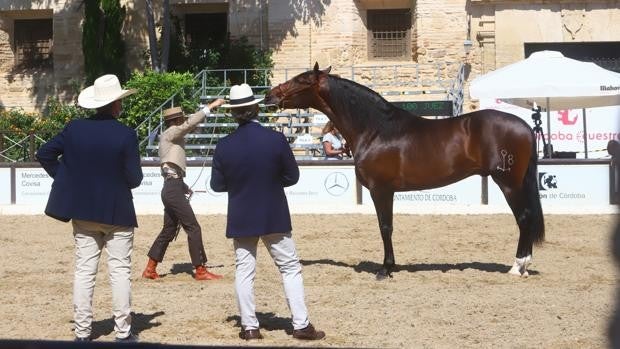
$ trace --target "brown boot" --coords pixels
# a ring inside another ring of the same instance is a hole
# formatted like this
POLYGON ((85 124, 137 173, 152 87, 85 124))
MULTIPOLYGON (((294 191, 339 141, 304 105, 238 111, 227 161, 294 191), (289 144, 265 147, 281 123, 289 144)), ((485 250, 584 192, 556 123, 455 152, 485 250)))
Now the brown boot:
POLYGON ((148 259, 147 265, 145 269, 142 274, 143 279, 144 278, 151 279, 158 279, 159 275, 157 274, 156 269, 158 262, 151 258, 148 259))
POLYGON ((200 265, 195 267, 195 274, 194 278, 197 280, 215 280, 220 279, 224 276, 209 272, 207 268, 204 265, 200 265))
POLYGON ((293 337, 297 339, 304 340, 319 340, 325 337, 325 333, 324 331, 316 330, 312 324, 310 324, 305 328, 297 330, 293 330, 293 337))

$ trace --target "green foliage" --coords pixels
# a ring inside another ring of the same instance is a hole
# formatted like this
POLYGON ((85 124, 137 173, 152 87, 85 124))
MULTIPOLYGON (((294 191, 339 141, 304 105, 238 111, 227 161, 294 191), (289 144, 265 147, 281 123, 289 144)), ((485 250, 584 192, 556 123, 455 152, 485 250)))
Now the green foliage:
POLYGON ((95 79, 103 70, 102 61, 100 58, 100 49, 99 30, 102 19, 102 15, 98 0, 96 1, 84 1, 84 19, 82 37, 82 48, 84 59, 84 66, 87 82, 92 83, 95 79))
POLYGON ((125 45, 121 32, 126 13, 126 8, 120 5, 120 0, 90 0, 84 1, 85 9, 85 13, 82 37, 82 50, 83 50, 86 79, 86 84, 91 84, 98 77, 105 74, 115 74, 121 81, 125 81, 127 69, 125 59, 125 45))
POLYGON ((95 113, 94 110, 85 109, 80 107, 75 104, 66 104, 61 102, 55 98, 49 98, 47 101, 47 107, 44 116, 52 121, 57 122, 61 125, 63 125, 74 119, 83 118, 89 117, 95 113))
MULTIPOLYGON (((186 113, 194 113, 198 108, 199 102, 198 97, 192 97, 193 90, 198 87, 195 78, 189 73, 179 73, 175 72, 159 73, 148 69, 147 71, 134 73, 126 85, 125 88, 138 90, 135 94, 131 95, 124 99, 123 104, 123 109, 122 122, 134 129, 150 116, 148 115, 162 105, 166 100, 178 92, 173 101, 163 106, 163 108, 168 108, 173 106, 181 106, 186 113)), ((139 127, 137 130, 139 139, 143 139, 148 133, 148 127, 139 127)), ((159 115, 155 115, 152 121, 156 126, 159 121, 159 115)))
MULTIPOLYGON (((13 109, 6 111, 0 111, 0 134, 9 139, 4 140, 4 149, 12 147, 2 154, 7 157, 14 160, 22 161, 30 159, 29 153, 30 149, 30 139, 26 138, 30 135, 37 135, 33 140, 36 149, 44 142, 56 135, 71 120, 86 117, 94 112, 76 106, 72 104, 65 104, 54 98, 50 98, 47 102, 46 112, 41 115, 37 113, 26 112, 21 109, 13 109), (14 147, 14 143, 21 143, 14 147)), ((0 161, 4 157, 0 156, 0 161)))
MULTIPOLYGON (((244 72, 229 72, 226 77, 226 85, 229 86, 246 82, 253 86, 269 85, 270 71, 273 66, 272 55, 271 51, 259 49, 249 43, 246 37, 234 40, 230 39, 226 40, 206 40, 206 47, 190 47, 186 46, 181 28, 178 19, 173 17, 174 33, 171 43, 169 62, 169 70, 181 72, 189 71, 195 74, 203 70, 232 69, 257 69, 244 77, 244 72)), ((224 74, 211 73, 207 78, 207 86, 224 86, 224 74)))

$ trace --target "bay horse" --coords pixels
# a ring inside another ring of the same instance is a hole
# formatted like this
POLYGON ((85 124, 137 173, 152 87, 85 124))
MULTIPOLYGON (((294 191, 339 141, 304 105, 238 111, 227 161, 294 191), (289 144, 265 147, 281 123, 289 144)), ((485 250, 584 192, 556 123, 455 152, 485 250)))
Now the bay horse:
POLYGON ((342 133, 353 153, 356 177, 369 191, 375 207, 384 248, 383 267, 377 272, 377 279, 390 278, 395 265, 392 241, 393 223, 393 198, 395 192, 436 188, 456 182, 472 175, 490 176, 501 189, 514 216, 520 232, 515 261, 509 273, 528 277, 527 267, 531 262, 533 244, 544 241, 544 219, 538 190, 537 167, 538 158, 533 130, 526 122, 514 115, 496 110, 480 110, 454 117, 432 120, 417 116, 393 105, 371 89, 352 81, 330 74, 331 67, 321 71, 317 62, 314 69, 300 74, 270 90, 263 103, 284 108, 314 108, 324 113, 342 133))

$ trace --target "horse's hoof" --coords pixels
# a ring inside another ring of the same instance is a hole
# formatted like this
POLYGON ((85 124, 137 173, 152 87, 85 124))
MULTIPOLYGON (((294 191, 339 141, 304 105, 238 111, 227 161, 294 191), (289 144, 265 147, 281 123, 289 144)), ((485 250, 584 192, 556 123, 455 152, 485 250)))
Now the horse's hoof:
POLYGON ((376 275, 376 280, 379 281, 383 280, 389 277, 390 278, 392 278, 392 276, 391 272, 387 272, 386 270, 380 270, 376 275))
POLYGON ((513 265, 513 267, 509 270, 508 274, 509 274, 521 277, 522 275, 519 267, 515 265, 513 265))
POLYGON ((522 277, 528 277, 529 275, 527 268, 531 263, 531 255, 521 258, 516 258, 511 269, 510 269, 508 273, 512 275, 514 275, 522 277))

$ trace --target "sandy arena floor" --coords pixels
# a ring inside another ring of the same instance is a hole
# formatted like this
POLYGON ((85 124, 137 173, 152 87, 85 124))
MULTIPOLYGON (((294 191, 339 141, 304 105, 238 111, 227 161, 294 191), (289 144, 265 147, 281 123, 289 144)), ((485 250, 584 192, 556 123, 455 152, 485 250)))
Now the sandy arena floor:
MULTIPOLYGON (((607 346, 607 327, 614 308, 618 274, 609 248, 615 215, 546 215, 547 243, 535 249, 529 279, 506 275, 515 254, 518 232, 513 218, 508 215, 396 215, 394 222, 394 246, 398 270, 392 279, 379 282, 373 277, 384 257, 375 215, 345 215, 293 215, 294 236, 303 265, 307 304, 312 322, 327 333, 327 338, 317 343, 299 342, 290 336, 290 317, 277 270, 262 245, 259 250, 259 269, 256 284, 257 311, 265 339, 252 345, 423 348, 603 348, 607 346)), ((157 281, 140 279, 147 251, 160 228, 162 216, 140 216, 136 232, 133 259, 133 294, 134 328, 144 342, 207 345, 247 345, 238 338, 239 320, 234 294, 234 260, 231 241, 224 237, 225 217, 220 215, 199 216, 211 269, 226 276, 222 281, 197 282, 192 279, 186 240, 183 233, 171 246, 158 271, 165 276, 157 281)), ((0 338, 72 340, 72 285, 74 250, 71 226, 43 216, 0 216, 1 263, 0 268, 0 338)), ((114 337, 106 263, 103 258, 95 291, 93 336, 99 341, 111 341, 114 337)))

